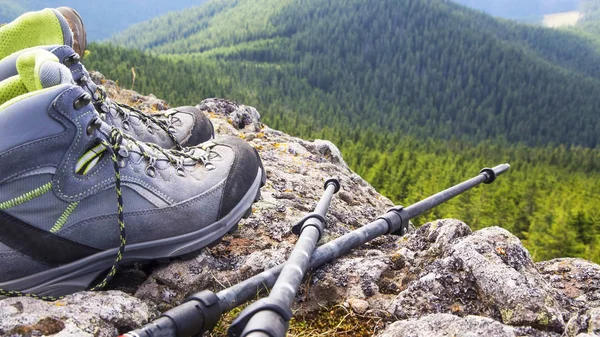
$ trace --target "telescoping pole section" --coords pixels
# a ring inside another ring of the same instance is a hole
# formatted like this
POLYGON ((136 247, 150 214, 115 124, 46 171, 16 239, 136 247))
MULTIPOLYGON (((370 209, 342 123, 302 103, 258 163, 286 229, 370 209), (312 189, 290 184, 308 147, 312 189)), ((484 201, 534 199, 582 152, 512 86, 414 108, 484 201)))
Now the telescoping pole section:
POLYGON ((229 335, 239 337, 284 337, 287 332, 292 314, 291 307, 301 282, 309 265, 310 259, 317 243, 322 236, 325 224, 325 216, 333 194, 339 192, 340 186, 338 179, 329 179, 325 184, 325 191, 314 212, 304 217, 294 228, 293 233, 299 234, 299 238, 268 297, 254 303, 241 312, 229 328, 229 335))
MULTIPOLYGON (((261 291, 271 288, 275 283, 284 265, 279 265, 217 293, 205 290, 191 296, 183 304, 164 313, 161 317, 139 329, 125 334, 124 337, 182 337, 197 336, 214 328, 223 313, 227 312, 240 305, 255 298, 261 291)), ((381 217, 374 221, 338 238, 318 247, 314 252, 310 261, 310 269, 317 268, 333 260, 355 248, 379 236, 386 234, 404 235, 408 228, 409 220, 458 195, 482 183, 489 184, 511 167, 507 163, 491 168, 482 169, 479 175, 418 202, 405 208, 400 206, 394 207, 381 217)))

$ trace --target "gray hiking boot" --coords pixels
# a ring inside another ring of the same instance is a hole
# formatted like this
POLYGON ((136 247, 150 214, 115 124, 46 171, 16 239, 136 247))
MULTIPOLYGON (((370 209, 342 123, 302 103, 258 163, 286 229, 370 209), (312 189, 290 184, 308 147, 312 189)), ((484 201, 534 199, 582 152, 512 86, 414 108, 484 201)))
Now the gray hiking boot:
POLYGON ((12 22, 0 28, 0 40, 10 40, 16 46, 7 47, 0 43, 0 81, 16 74, 15 60, 24 52, 42 47, 56 55, 60 61, 70 68, 76 82, 92 95, 94 104, 103 119, 109 124, 122 129, 127 134, 140 141, 153 143, 165 148, 174 148, 179 149, 200 144, 214 138, 214 130, 212 124, 202 111, 195 107, 188 106, 171 109, 157 114, 147 113, 111 100, 102 86, 98 86, 91 81, 89 74, 80 61, 80 56, 86 45, 85 30, 81 19, 75 11, 67 7, 62 7, 57 9, 45 9, 41 11, 26 13, 12 22))
POLYGON ((43 49, 22 54, 17 61, 18 75, 0 82, 0 204, 0 296, 20 296, 21 292, 38 294, 48 299, 86 289, 95 278, 110 268, 109 275, 92 290, 102 286, 114 275, 116 264, 155 259, 166 259, 197 251, 236 228, 237 222, 250 211, 265 177, 257 151, 238 138, 223 138, 181 151, 164 149, 154 144, 140 142, 102 121, 91 103, 91 96, 79 86, 73 84, 71 72, 59 63, 54 55, 43 49))

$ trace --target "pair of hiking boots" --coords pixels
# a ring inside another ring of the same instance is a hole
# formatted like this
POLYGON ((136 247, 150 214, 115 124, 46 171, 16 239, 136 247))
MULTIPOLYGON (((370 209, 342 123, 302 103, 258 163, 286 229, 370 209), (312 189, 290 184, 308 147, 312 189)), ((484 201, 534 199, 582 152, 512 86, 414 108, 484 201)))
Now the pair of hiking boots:
POLYGON ((19 296, 25 293, 51 300, 63 295, 86 289, 97 289, 105 285, 115 273, 117 265, 146 260, 162 260, 194 252, 218 240, 228 232, 233 231, 242 217, 249 215, 265 181, 265 174, 257 152, 241 139, 234 137, 215 138, 212 125, 205 115, 195 107, 174 108, 159 115, 148 114, 110 100, 103 89, 93 83, 80 58, 86 47, 85 31, 82 20, 74 10, 64 7, 27 13, 0 29, 0 296, 19 296))

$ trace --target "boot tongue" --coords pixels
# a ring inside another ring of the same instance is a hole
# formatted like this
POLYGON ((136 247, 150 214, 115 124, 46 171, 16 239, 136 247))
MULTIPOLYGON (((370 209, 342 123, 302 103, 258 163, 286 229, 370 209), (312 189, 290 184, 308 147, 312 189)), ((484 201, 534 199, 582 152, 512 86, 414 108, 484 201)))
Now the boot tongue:
POLYGON ((59 63, 58 58, 51 53, 43 49, 39 49, 24 53, 17 60, 17 70, 21 80, 28 92, 39 90, 62 84, 72 83, 73 79, 69 69, 59 63))
POLYGON ((58 10, 48 8, 40 11, 25 13, 10 23, 0 27, 0 59, 4 58, 9 55, 17 51, 32 47, 46 45, 62 45, 73 46, 73 33, 70 28, 66 19, 58 10))

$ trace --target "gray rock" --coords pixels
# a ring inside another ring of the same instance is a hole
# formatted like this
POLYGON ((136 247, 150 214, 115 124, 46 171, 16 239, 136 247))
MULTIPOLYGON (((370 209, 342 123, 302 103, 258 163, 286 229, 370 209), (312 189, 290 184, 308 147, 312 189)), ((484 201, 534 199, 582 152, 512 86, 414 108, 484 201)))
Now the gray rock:
POLYGON ((262 128, 262 124, 260 120, 260 115, 255 108, 239 104, 229 100, 217 98, 210 98, 204 100, 196 106, 200 109, 209 114, 218 114, 226 117, 231 124, 237 129, 247 129, 258 133, 262 128))
POLYGON ((572 305, 571 311, 581 308, 588 307, 600 307, 600 266, 582 259, 568 258, 560 258, 542 262, 536 263, 536 267, 548 283, 553 287, 561 294, 565 296, 567 300, 563 299, 563 306, 572 305))
POLYGON ((0 336, 40 335, 113 337, 124 331, 137 327, 155 317, 157 313, 141 300, 118 291, 93 292, 83 292, 68 296, 61 300, 54 303, 40 301, 30 298, 11 298, 0 301, 0 336))
POLYGON ((397 318, 402 319, 419 317, 428 313, 454 313, 462 315, 479 315, 489 317, 510 325, 529 326, 537 329, 555 332, 563 332, 565 325, 561 309, 556 300, 556 291, 548 285, 537 271, 528 252, 517 238, 504 229, 497 227, 486 228, 469 235, 470 229, 463 223, 452 219, 425 224, 400 245, 412 250, 416 249, 415 260, 408 262, 420 271, 417 279, 409 284, 392 303, 390 310, 397 318))
POLYGON ((348 303, 352 309, 352 310, 358 314, 365 314, 369 308, 369 304, 367 301, 355 298, 350 298, 349 300, 348 298, 348 303))
POLYGON ((472 316, 460 317, 449 314, 430 314, 417 319, 402 320, 392 324, 378 337, 433 337, 438 336, 442 337, 453 336, 473 337, 480 336, 508 337, 527 336, 560 336, 556 334, 543 333, 532 328, 524 327, 514 327, 506 325, 492 319, 478 316, 472 316))
POLYGON ((587 311, 583 311, 573 316, 569 321, 567 325, 566 334, 568 337, 575 336, 579 337, 582 336, 600 336, 600 308, 593 308, 587 311))
POLYGON ((316 155, 322 156, 334 163, 342 166, 348 169, 348 167, 343 158, 340 150, 331 141, 317 139, 312 142, 301 141, 301 144, 308 150, 312 153, 316 155))
MULTIPOLYGON (((311 285, 302 306, 300 310, 300 314, 307 314, 320 308, 334 305, 347 298, 365 299, 376 301, 379 297, 380 291, 378 283, 383 273, 389 269, 389 262, 386 256, 380 251, 374 250, 366 252, 361 251, 357 254, 340 259, 314 272, 311 279, 311 285)), ((302 292, 301 296, 306 295, 302 292)))

